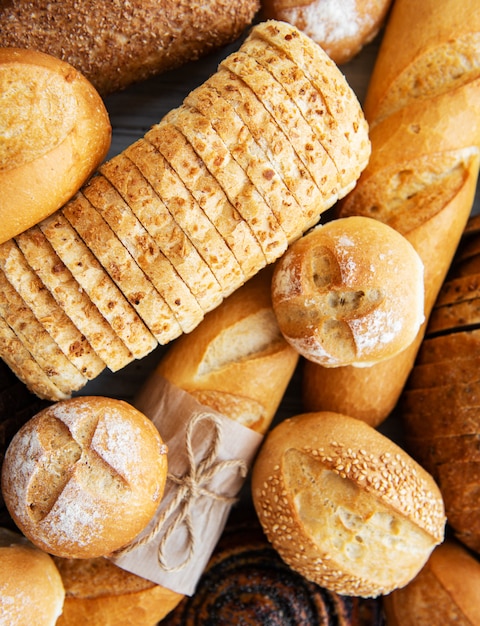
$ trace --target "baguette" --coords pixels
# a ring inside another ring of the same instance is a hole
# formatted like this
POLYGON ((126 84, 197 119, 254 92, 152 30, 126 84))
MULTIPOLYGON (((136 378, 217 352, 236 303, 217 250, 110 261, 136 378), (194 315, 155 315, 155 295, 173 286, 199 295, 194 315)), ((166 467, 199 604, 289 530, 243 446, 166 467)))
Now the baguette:
POLYGON ((302 398, 308 410, 334 410, 365 419, 372 425, 379 425, 394 408, 414 363, 434 303, 451 263, 472 207, 478 178, 480 137, 480 59, 478 7, 474 1, 459 3, 453 0, 437 3, 432 0, 422 4, 421 10, 412 0, 398 0, 393 7, 366 97, 366 109, 372 145, 371 159, 357 186, 339 206, 338 216, 364 215, 376 218, 394 227, 412 243, 423 261, 425 270, 425 322, 412 345, 399 355, 369 369, 360 370, 350 367, 326 370, 315 364, 306 363, 302 398), (436 67, 435 80, 431 80, 425 69, 432 62, 436 67), (458 79, 455 72, 462 69, 458 79), (420 87, 411 90, 413 83, 420 87), (406 39, 407 45, 398 45, 406 39), (467 58, 467 67, 461 66, 467 58))
POLYGON ((41 50, 68 62, 84 74, 102 95, 123 89, 131 84, 198 58, 236 40, 252 21, 259 8, 259 0, 239 0, 232 2, 221 0, 210 0, 201 3, 177 2, 173 0, 135 0, 131 2, 99 2, 95 0, 52 2, 45 0, 33 0, 26 2, 0 3, 0 46, 30 48, 41 50))

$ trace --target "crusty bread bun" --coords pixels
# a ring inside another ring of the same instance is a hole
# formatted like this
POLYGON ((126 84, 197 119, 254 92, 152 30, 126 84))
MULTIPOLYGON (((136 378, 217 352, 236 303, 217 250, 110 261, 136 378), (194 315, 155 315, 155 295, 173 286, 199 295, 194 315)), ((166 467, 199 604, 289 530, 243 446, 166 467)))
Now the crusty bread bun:
POLYGON ((84 396, 56 403, 46 408, 29 420, 15 435, 6 452, 2 470, 2 491, 6 506, 18 527, 33 543, 51 554, 64 557, 85 558, 107 555, 129 543, 150 521, 163 494, 167 468, 166 447, 153 423, 140 412, 126 402, 98 396, 84 396))
POLYGON ((435 549, 424 567, 412 582, 403 588, 399 589, 384 597, 383 603, 388 625, 393 626, 429 626, 434 616, 435 623, 468 626, 480 623, 480 606, 478 601, 480 585, 480 563, 466 550, 452 540, 448 540, 435 549))
POLYGON ((135 0, 128 2, 101 2, 94 0, 51 2, 47 0, 31 0, 18 3, 0 3, 0 46, 15 46, 41 50, 69 62, 81 71, 103 95, 126 87, 131 84, 203 56, 237 39, 252 21, 259 7, 259 0, 238 0, 226 2, 219 0, 205 0, 200 3, 180 3, 174 0, 135 0))
POLYGON ((6 626, 22 626, 33 623, 37 626, 54 626, 62 611, 65 593, 60 574, 52 558, 47 554, 34 546, 27 540, 19 534, 0 527, 0 623, 6 626))
POLYGON ((101 98, 89 81, 72 66, 49 55, 32 50, 0 48, 0 180, 0 224, 0 244, 32 226, 55 211, 69 200, 107 155, 111 139, 111 127, 108 114, 101 98))
POLYGON ((320 412, 303 414, 283 421, 268 434, 254 465, 252 479, 252 496, 257 513, 268 538, 284 560, 294 569, 317 584, 346 595, 375 596, 387 593, 408 583, 422 568, 434 547, 443 540, 445 521, 443 502, 439 489, 430 475, 396 444, 361 420, 334 413, 320 412))
POLYGON ((402 351, 414 340, 423 321, 423 265, 412 245, 400 234, 392 228, 371 218, 351 217, 331 221, 312 230, 295 242, 277 263, 272 283, 272 301, 280 328, 285 337, 306 359, 327 367, 349 366, 368 366, 389 358, 402 351))
POLYGON ((323 48, 336 64, 346 63, 354 57, 368 43, 374 39, 384 22, 391 4, 391 0, 262 0, 263 14, 268 18, 286 21, 294 25, 304 32, 323 48))
POLYGON ((183 596, 120 568, 109 560, 101 557, 93 559, 66 559, 54 557, 65 588, 65 600, 62 614, 55 626, 129 626, 154 626, 179 603, 183 596))

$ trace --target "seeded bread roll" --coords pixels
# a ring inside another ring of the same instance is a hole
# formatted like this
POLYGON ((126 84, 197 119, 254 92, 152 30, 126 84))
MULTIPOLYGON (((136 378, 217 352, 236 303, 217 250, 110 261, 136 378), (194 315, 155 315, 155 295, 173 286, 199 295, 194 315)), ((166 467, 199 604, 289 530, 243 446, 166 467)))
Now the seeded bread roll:
POLYGON ((352 217, 331 221, 312 230, 293 244, 276 265, 272 286, 272 298, 274 310, 283 336, 307 359, 328 368, 348 365, 368 366, 394 356, 410 345, 415 338, 423 321, 423 265, 412 245, 394 229, 376 220, 362 217, 352 217))
POLYGON ((109 554, 129 543, 150 521, 163 494, 167 470, 166 449, 156 428, 144 415, 125 402, 102 397, 85 396, 72 399, 49 406, 31 419, 17 432, 7 450, 2 469, 2 491, 6 506, 19 529, 38 547, 57 556, 80 558, 90 558, 109 554))
POLYGON ((22 626, 32 622, 32 616, 36 626, 54 626, 62 611, 65 593, 60 574, 53 560, 49 555, 35 547, 27 540, 19 534, 0 527, 0 622, 6 626, 22 626))
POLYGON ((391 4, 391 0, 263 0, 262 7, 266 17, 291 23, 304 32, 320 45, 337 64, 343 64, 352 59, 364 46, 375 38, 384 22, 391 4))
POLYGON ((396 444, 362 421, 339 414, 325 412, 304 414, 284 421, 270 431, 253 467, 252 496, 257 513, 268 538, 285 562, 308 579, 341 594, 370 597, 388 593, 408 583, 422 568, 434 548, 444 537, 445 515, 441 494, 432 477, 396 444))
POLYGON ((0 48, 0 135, 2 139, 0 146, 0 224, 0 244, 35 224, 58 209, 70 199, 106 156, 111 142, 111 126, 103 101, 88 80, 72 66, 49 55, 31 50, 0 48))

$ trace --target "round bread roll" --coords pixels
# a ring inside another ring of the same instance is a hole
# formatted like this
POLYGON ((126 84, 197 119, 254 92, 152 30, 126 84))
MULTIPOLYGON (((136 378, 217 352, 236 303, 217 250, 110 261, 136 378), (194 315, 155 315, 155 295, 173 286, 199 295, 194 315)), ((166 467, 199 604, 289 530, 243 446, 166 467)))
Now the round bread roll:
POLYGON ((422 568, 435 546, 443 540, 445 523, 444 507, 440 492, 432 477, 397 445, 361 420, 330 412, 302 414, 282 422, 268 434, 254 465, 252 479, 252 492, 255 508, 267 536, 285 562, 308 579, 341 594, 372 597, 387 593, 408 583, 422 568))
POLYGON ((479 602, 480 580, 480 563, 465 549, 452 540, 448 540, 435 549, 423 569, 408 585, 389 594, 383 600, 388 626, 431 626, 434 615, 434 623, 467 626, 480 624, 480 606, 479 602))
POLYGON ((62 614, 55 626, 129 626, 154 626, 178 604, 184 596, 120 568, 106 558, 84 559, 67 559, 53 557, 61 575, 65 591, 65 600, 62 614))
POLYGON ((126 545, 142 531, 152 518, 163 495, 167 469, 167 449, 153 423, 144 415, 126 402, 98 396, 75 398, 59 402, 43 410, 27 422, 13 438, 6 452, 2 472, 2 491, 6 506, 19 529, 36 545, 53 555, 76 558, 90 558, 107 555, 126 545))
POLYGON ((424 319, 423 265, 413 246, 397 231, 376 219, 361 217, 349 217, 332 221, 316 227, 294 243, 277 263, 272 283, 272 301, 280 329, 288 342, 306 359, 326 367, 352 366, 368 366, 394 356, 410 345, 415 338, 424 319))
POLYGON ((22 626, 33 623, 37 626, 54 626, 62 611, 65 593, 61 577, 53 560, 49 555, 35 547, 27 540, 19 534, 4 528, 0 528, 0 623, 6 626, 22 626))
POLYGON ((336 64, 346 63, 359 53, 362 47, 374 39, 384 22, 392 0, 263 0, 264 13, 267 18, 276 19, 288 22, 301 30, 323 48, 336 64))
POLYGON ((107 111, 101 98, 89 81, 72 66, 52 56, 37 51, 12 48, 0 48, 0 189, 0 203, 1 243, 26 230, 57 210, 73 196, 106 156, 111 143, 111 127, 107 111))

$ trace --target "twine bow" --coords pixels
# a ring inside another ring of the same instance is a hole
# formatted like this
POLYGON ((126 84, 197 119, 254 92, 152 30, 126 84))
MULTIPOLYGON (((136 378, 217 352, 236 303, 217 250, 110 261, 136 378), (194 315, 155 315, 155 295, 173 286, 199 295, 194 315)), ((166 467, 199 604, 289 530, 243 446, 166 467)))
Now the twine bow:
POLYGON ((221 439, 221 422, 215 415, 208 413, 198 413, 191 418, 187 426, 185 441, 188 463, 185 473, 181 477, 169 473, 166 478, 178 486, 172 499, 158 517, 154 526, 148 534, 127 547, 122 553, 128 552, 137 547, 149 543, 159 532, 171 516, 172 518, 158 545, 157 554, 158 561, 165 571, 172 572, 181 570, 189 563, 195 552, 196 539, 191 514, 191 507, 195 500, 202 496, 229 504, 235 502, 236 498, 209 489, 206 485, 220 472, 227 468, 238 468, 243 479, 247 476, 248 468, 246 462, 241 459, 234 459, 222 461, 217 461, 218 451, 221 439), (174 566, 169 566, 165 555, 167 542, 171 536, 183 523, 187 532, 187 552, 184 559, 178 564, 174 566), (193 433, 198 424, 204 420, 210 422, 213 426, 212 440, 204 457, 197 462, 193 448, 193 433))

